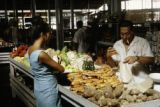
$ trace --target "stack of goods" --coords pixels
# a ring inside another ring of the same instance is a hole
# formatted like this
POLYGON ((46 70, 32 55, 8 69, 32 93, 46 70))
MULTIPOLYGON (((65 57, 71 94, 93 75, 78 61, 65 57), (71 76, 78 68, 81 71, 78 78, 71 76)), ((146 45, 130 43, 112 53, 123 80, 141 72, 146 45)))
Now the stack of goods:
POLYGON ((160 64, 160 31, 148 32, 150 31, 146 32, 146 39, 148 40, 151 47, 151 49, 153 53, 155 58, 155 62, 151 65, 153 66, 150 66, 150 70, 153 71, 159 71, 160 69, 159 70, 160 66, 159 68, 160 64))
POLYGON ((11 57, 13 58, 17 56, 24 57, 24 56, 26 53, 28 49, 28 45, 21 45, 16 48, 14 48, 10 54, 11 57))
POLYGON ((127 105, 138 103, 140 103, 153 100, 160 99, 160 93, 152 89, 150 89, 143 93, 135 89, 129 90, 126 88, 122 87, 122 85, 118 85, 115 87, 109 86, 111 85, 106 85, 105 87, 98 90, 92 87, 85 87, 85 90, 83 96, 84 97, 91 101, 92 102, 100 106, 101 107, 120 107, 120 105, 124 105, 124 106, 128 107, 127 105))
POLYGON ((71 82, 71 85, 70 90, 77 94, 82 96, 86 98, 92 102, 100 106, 101 107, 119 107, 120 105, 124 105, 134 103, 144 102, 146 101, 158 99, 160 98, 160 93, 155 91, 155 90, 150 89, 143 93, 138 90, 134 89, 129 89, 125 88, 121 81, 120 81, 113 70, 112 72, 112 68, 109 67, 111 66, 106 65, 101 68, 97 70, 91 71, 87 70, 76 72, 75 72, 68 74, 68 78, 71 82))
POLYGON ((160 31, 154 31, 156 32, 151 33, 153 32, 147 32, 146 34, 146 38, 149 42, 153 53, 154 53, 156 61, 155 59, 155 63, 157 64, 160 64, 160 31))
MULTIPOLYGON (((50 48, 44 51, 51 57, 51 58, 57 62, 58 62, 64 67, 67 72, 76 72, 78 70, 82 70, 83 68, 84 61, 85 62, 92 62, 92 58, 88 55, 83 53, 78 53, 75 51, 71 51, 66 48, 68 47, 65 47, 61 50, 55 50, 50 48)), ((87 68, 86 66, 85 68, 87 68)), ((91 66, 90 68, 92 68, 91 66)))
POLYGON ((7 42, 1 38, 0 39, 0 47, 12 47, 13 45, 13 43, 7 42))
POLYGON ((158 63, 160 66, 160 31, 158 31, 154 33, 156 35, 152 37, 154 38, 153 39, 156 43, 154 45, 156 49, 155 48, 156 52, 155 50, 156 63, 158 63))
POLYGON ((104 66, 100 69, 92 71, 88 70, 85 70, 72 73, 68 74, 68 78, 71 82, 71 90, 79 94, 82 94, 84 91, 84 87, 86 86, 93 87, 97 89, 103 88, 104 87, 109 84, 113 87, 117 86, 118 85, 122 84, 118 79, 118 78, 115 74, 110 67, 111 66, 106 65, 104 66))
POLYGON ((21 45, 16 48, 13 48, 12 52, 10 53, 10 57, 17 61, 18 62, 19 62, 27 67, 30 67, 30 63, 29 65, 27 50, 28 50, 28 45, 21 45))
MULTIPOLYGON (((55 50, 51 48, 49 48, 45 50, 44 51, 55 61, 59 63, 65 68, 65 72, 75 72, 79 70, 86 69, 94 69, 94 67, 92 59, 89 55, 82 53, 76 53, 78 52, 68 50, 67 47, 65 47, 61 50, 55 50), (85 61, 85 65, 84 63, 85 61)), ((18 62, 19 62, 27 66, 27 67, 31 67, 30 66, 28 59, 28 54, 26 54, 27 52, 28 46, 26 45, 22 45, 17 48, 18 49, 13 49, 13 50, 10 55, 12 58, 18 62)))
POLYGON ((11 50, 11 48, 15 45, 13 43, 7 42, 1 38, 0 39, 0 52, 10 52, 11 50))

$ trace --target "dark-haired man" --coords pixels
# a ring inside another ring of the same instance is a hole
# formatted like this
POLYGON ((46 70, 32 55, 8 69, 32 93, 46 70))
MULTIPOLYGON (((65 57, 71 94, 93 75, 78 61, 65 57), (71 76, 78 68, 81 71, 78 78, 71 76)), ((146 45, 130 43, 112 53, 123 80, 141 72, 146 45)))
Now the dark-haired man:
POLYGON ((82 21, 78 21, 77 24, 77 30, 74 35, 73 40, 73 46, 74 50, 78 51, 76 52, 87 53, 89 46, 89 42, 88 44, 86 37, 87 39, 87 35, 86 31, 87 27, 83 27, 83 22, 82 21))
POLYGON ((113 48, 109 48, 107 57, 111 59, 107 61, 109 65, 110 64, 113 64, 110 66, 116 66, 116 64, 120 64, 119 62, 123 63, 124 64, 128 64, 130 67, 130 71, 132 72, 133 76, 143 77, 147 77, 146 72, 147 70, 145 65, 154 62, 154 57, 149 44, 148 41, 141 37, 136 36, 134 33, 133 28, 133 24, 132 22, 127 20, 124 20, 120 22, 120 35, 121 39, 114 44, 113 48))

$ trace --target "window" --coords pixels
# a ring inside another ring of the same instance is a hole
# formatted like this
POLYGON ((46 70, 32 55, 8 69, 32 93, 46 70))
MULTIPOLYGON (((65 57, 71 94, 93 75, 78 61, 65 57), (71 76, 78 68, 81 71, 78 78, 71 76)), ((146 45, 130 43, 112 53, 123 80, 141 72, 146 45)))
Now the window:
POLYGON ((130 20, 141 22, 148 21, 158 21, 160 20, 159 16, 160 18, 160 11, 159 13, 160 5, 160 0, 130 0, 128 1, 122 1, 121 4, 121 9, 123 9, 127 10, 127 14, 128 14, 130 20))

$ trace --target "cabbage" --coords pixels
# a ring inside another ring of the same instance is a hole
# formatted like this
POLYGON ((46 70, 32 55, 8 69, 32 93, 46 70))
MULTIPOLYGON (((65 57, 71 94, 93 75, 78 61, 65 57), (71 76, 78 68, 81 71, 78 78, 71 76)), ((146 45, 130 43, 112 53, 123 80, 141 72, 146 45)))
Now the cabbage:
POLYGON ((66 67, 66 63, 63 61, 62 60, 61 65, 65 68, 66 67))
POLYGON ((46 50, 45 51, 51 58, 55 55, 57 54, 54 49, 50 48, 49 48, 46 50))
POLYGON ((14 61, 21 62, 24 57, 21 57, 17 56, 12 59, 16 60, 14 61))
POLYGON ((76 60, 78 57, 77 53, 74 51, 68 51, 66 55, 67 55, 69 61, 76 60))
POLYGON ((67 66, 70 62, 69 61, 66 53, 62 53, 58 56, 62 59, 61 60, 65 62, 67 66))
POLYGON ((56 55, 59 55, 60 54, 60 50, 56 50, 56 55))
POLYGON ((65 72, 76 72, 77 70, 77 69, 70 65, 67 65, 65 68, 65 72))
POLYGON ((57 55, 54 55, 52 58, 54 61, 58 63, 59 59, 57 55))
POLYGON ((87 55, 88 54, 85 54, 81 55, 81 58, 86 61, 93 61, 91 56, 87 55))
POLYGON ((29 68, 30 68, 30 64, 27 57, 24 57, 21 61, 22 64, 29 68))
POLYGON ((67 46, 66 46, 62 48, 61 52, 62 52, 66 53, 68 49, 67 50, 67 46))

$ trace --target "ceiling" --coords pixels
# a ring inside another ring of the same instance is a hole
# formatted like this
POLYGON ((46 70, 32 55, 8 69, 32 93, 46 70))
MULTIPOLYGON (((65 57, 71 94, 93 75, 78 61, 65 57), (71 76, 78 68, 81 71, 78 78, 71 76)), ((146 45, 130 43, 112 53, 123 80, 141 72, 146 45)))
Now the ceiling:
MULTIPOLYGON (((32 4, 32 0, 0 0, 1 4, 0 2, 0 10, 5 10, 5 8, 8 10, 18 9, 19 10, 26 9, 28 9, 26 10, 31 9, 32 5, 30 4, 32 4)), ((73 0, 73 8, 76 9, 96 9, 101 6, 104 2, 106 0, 73 0)), ((55 0, 35 0, 36 4, 36 8, 37 10, 42 9, 47 9, 49 8, 49 4, 51 9, 55 9, 55 0)), ((70 0, 62 0, 62 8, 65 9, 70 9, 70 0)))

